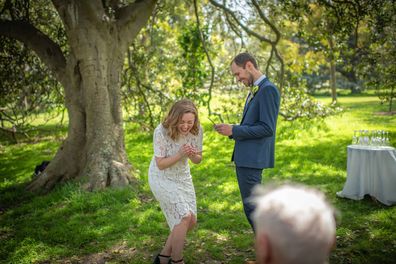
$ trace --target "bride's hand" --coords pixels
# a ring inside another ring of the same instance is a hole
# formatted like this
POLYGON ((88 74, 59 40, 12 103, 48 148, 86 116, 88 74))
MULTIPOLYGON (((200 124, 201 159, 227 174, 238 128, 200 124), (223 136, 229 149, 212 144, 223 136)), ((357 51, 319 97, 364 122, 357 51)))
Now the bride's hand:
POLYGON ((190 146, 190 150, 188 155, 190 158, 198 154, 199 152, 200 151, 196 148, 192 146, 190 146))
POLYGON ((190 156, 191 150, 191 146, 190 146, 186 144, 185 144, 181 146, 178 152, 179 152, 179 153, 182 157, 189 156, 190 156))
POLYGON ((189 158, 193 157, 195 154, 196 153, 192 150, 190 150, 187 155, 189 158))

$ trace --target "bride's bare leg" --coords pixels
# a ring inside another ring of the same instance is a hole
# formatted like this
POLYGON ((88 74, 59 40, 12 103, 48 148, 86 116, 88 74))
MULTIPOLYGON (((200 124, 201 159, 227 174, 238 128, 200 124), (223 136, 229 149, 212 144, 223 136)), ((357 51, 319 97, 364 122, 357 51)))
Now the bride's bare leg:
MULTIPOLYGON (((191 213, 183 217, 183 218, 180 223, 173 228, 172 233, 172 251, 171 255, 173 260, 177 261, 183 258, 183 252, 184 244, 187 233, 190 228, 192 220, 194 217, 191 213)), ((183 263, 185 262, 180 262, 183 263)))
POLYGON ((192 230, 196 225, 197 221, 196 217, 193 213, 191 216, 192 216, 191 219, 188 229, 188 232, 192 230))
MULTIPOLYGON (((168 237, 164 247, 163 248, 160 253, 161 255, 166 256, 171 256, 172 248, 172 235, 173 233, 171 232, 168 237)), ((167 264, 169 260, 169 258, 161 257, 160 256, 161 263, 167 264)))

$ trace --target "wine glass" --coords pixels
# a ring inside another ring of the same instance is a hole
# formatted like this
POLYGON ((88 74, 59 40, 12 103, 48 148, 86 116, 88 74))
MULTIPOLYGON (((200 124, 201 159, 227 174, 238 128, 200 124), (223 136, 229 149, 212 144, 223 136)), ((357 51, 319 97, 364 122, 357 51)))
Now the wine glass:
POLYGON ((354 133, 352 139, 352 144, 354 145, 358 144, 358 140, 357 133, 359 131, 355 130, 354 129, 354 133))
POLYGON ((369 131, 368 130, 364 130, 364 145, 369 145, 369 131))
POLYGON ((374 138, 374 146, 379 146, 380 144, 380 130, 373 130, 375 131, 374 138))
POLYGON ((384 141, 384 145, 386 146, 390 146, 390 142, 389 131, 386 131, 386 133, 384 141))
POLYGON ((363 145, 363 130, 359 130, 358 142, 356 143, 359 145, 363 145))

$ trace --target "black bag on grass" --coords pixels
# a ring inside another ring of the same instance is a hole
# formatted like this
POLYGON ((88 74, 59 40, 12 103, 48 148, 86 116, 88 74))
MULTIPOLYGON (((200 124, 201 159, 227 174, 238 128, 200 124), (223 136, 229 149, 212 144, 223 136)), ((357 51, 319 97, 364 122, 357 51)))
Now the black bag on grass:
POLYGON ((43 161, 42 163, 36 166, 34 172, 34 176, 38 176, 39 174, 43 172, 50 162, 51 161, 43 161))

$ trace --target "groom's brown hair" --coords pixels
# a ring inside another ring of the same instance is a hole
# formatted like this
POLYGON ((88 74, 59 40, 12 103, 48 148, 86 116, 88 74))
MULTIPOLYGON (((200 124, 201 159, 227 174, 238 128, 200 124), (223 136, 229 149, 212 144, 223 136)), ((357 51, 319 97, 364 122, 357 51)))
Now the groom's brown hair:
POLYGON ((258 67, 256 59, 250 54, 246 52, 238 54, 233 60, 232 59, 231 65, 234 61, 236 65, 240 67, 245 68, 247 62, 251 62, 256 69, 258 69, 258 67))

